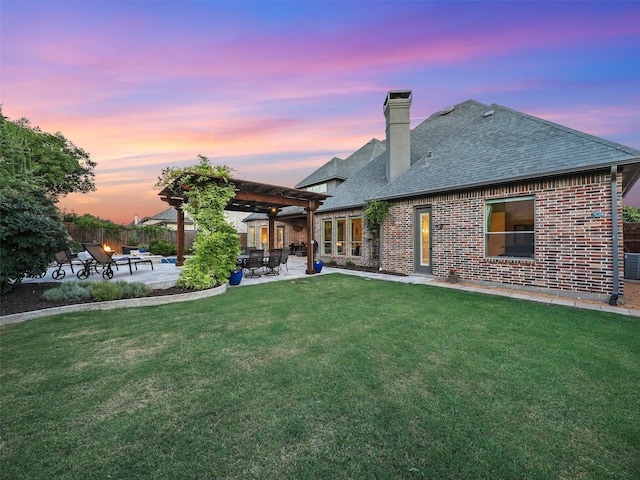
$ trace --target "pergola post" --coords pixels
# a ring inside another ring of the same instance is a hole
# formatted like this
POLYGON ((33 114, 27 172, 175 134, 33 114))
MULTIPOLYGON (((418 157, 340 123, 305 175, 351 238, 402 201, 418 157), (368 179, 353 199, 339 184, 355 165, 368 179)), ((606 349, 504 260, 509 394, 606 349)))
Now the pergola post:
POLYGON ((314 259, 313 219, 315 210, 319 207, 313 202, 309 200, 309 206, 305 208, 307 219, 307 267, 306 274, 312 275, 316 273, 313 265, 314 259))
POLYGON ((184 262, 185 237, 184 230, 184 212, 182 208, 182 204, 173 207, 177 210, 177 253, 176 266, 183 266, 184 262))
POLYGON ((275 223, 275 219, 279 210, 272 208, 268 215, 268 239, 269 251, 272 251, 276 246, 275 223))

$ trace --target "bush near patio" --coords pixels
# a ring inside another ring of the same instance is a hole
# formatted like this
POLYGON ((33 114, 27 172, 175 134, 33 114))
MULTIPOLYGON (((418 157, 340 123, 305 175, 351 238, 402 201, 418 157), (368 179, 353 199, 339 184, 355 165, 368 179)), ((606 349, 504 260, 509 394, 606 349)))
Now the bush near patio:
POLYGON ((640 412, 637 387, 640 382, 640 341, 637 318, 450 290, 431 286, 394 283, 336 274, 238 288, 208 299, 156 307, 75 313, 0 327, 3 373, 0 377, 0 407, 2 411, 2 474, 4 478, 57 479, 151 478, 158 479, 274 478, 283 479, 358 478, 633 479, 640 470, 640 412))
POLYGON ((176 255, 177 252, 176 245, 159 239, 154 239, 149 242, 148 250, 152 253, 157 255, 168 256, 176 255))

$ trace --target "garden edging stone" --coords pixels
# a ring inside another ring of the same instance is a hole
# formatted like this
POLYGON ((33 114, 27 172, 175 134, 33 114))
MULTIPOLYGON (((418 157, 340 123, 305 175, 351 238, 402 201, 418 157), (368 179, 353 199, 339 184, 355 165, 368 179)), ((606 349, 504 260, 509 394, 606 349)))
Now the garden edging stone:
POLYGON ((143 297, 110 301, 102 302, 95 302, 72 305, 68 305, 46 309, 8 315, 0 317, 0 326, 17 323, 32 319, 55 315, 82 311, 105 310, 120 308, 163 305, 171 303, 195 300, 206 298, 218 295, 226 292, 227 284, 210 289, 173 295, 149 297, 143 297))

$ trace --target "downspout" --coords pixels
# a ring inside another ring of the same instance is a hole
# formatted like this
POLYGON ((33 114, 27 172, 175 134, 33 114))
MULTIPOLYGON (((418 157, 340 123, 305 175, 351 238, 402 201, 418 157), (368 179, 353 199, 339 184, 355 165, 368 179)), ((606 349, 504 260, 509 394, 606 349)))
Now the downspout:
POLYGON ((618 206, 617 183, 617 166, 611 166, 611 189, 612 211, 611 219, 612 223, 612 245, 613 275, 613 292, 609 300, 609 305, 617 305, 617 301, 619 297, 619 287, 620 283, 619 274, 619 240, 618 217, 618 206))

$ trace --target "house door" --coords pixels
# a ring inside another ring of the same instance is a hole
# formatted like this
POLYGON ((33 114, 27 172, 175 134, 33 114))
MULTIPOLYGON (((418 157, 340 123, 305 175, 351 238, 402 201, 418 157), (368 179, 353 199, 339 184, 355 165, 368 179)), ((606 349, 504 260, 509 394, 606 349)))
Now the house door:
POLYGON ((414 223, 415 227, 414 252, 415 262, 415 269, 416 273, 427 274, 432 274, 432 264, 431 260, 432 248, 431 223, 431 207, 424 207, 415 209, 415 219, 414 223))

